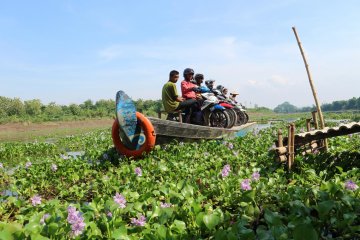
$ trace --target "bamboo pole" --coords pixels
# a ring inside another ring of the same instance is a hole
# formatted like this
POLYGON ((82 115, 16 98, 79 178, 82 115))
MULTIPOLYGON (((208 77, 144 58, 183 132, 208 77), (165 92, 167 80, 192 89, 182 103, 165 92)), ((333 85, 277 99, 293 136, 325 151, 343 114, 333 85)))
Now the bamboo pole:
POLYGON ((306 119, 306 128, 308 133, 311 129, 311 127, 310 123, 311 119, 306 119))
MULTIPOLYGON (((323 115, 321 109, 320 104, 318 100, 317 93, 314 85, 313 82, 309 67, 303 49, 295 27, 292 27, 294 33, 299 47, 300 51, 302 55, 305 66, 307 73, 309 81, 311 87, 315 102, 316 106, 319 116, 320 121, 320 125, 322 129, 326 127, 325 126, 323 115)), ((325 139, 325 149, 327 149, 327 142, 325 139)))
POLYGON ((316 113, 318 112, 314 111, 313 110, 312 114, 314 126, 315 129, 318 129, 318 121, 316 113))
POLYGON ((294 162, 295 152, 295 146, 294 148, 295 142, 294 143, 295 133, 295 125, 296 124, 292 123, 289 125, 288 132, 288 156, 288 170, 291 170, 292 166, 294 162))

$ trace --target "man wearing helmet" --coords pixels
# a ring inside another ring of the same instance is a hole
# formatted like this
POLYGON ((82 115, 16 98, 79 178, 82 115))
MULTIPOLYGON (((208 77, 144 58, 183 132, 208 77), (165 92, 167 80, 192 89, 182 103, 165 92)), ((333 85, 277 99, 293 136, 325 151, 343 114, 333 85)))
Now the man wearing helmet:
POLYGON ((194 90, 195 89, 197 88, 197 85, 196 85, 190 81, 193 79, 194 74, 194 70, 190 68, 186 68, 183 73, 184 80, 181 83, 181 85, 182 97, 186 99, 196 99, 196 94, 194 90))
POLYGON ((213 89, 215 80, 207 80, 206 79, 205 84, 210 90, 211 92, 213 89))
POLYGON ((194 80, 195 78, 195 84, 199 87, 201 87, 201 83, 202 84, 204 79, 204 75, 202 74, 195 74, 194 80))

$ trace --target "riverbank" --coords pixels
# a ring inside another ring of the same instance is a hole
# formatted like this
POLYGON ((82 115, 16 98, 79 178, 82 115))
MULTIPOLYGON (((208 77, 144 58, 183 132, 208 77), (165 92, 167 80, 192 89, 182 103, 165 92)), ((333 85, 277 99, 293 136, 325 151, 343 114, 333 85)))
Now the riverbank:
POLYGON ((109 118, 110 119, 94 119, 75 121, 61 121, 53 122, 31 123, 27 122, 19 123, 9 123, 0 125, 0 142, 17 141, 32 141, 36 139, 56 137, 79 134, 94 130, 102 129, 111 127, 114 120, 109 118))

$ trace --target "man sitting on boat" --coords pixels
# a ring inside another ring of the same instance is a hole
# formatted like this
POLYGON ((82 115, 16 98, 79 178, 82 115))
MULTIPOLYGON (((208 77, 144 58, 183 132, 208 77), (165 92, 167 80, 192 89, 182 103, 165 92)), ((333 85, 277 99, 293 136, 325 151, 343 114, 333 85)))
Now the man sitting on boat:
POLYGON ((165 110, 168 114, 167 120, 174 120, 174 112, 178 111, 179 110, 187 110, 195 105, 198 102, 194 99, 184 99, 183 97, 179 97, 176 86, 176 82, 178 81, 179 77, 179 72, 175 70, 172 70, 169 75, 169 81, 163 86, 162 93, 162 102, 165 110))
POLYGON ((211 92, 213 90, 214 86, 214 84, 215 80, 207 80, 206 79, 205 84, 210 90, 211 92))
POLYGON ((183 73, 184 80, 181 83, 181 85, 182 97, 186 99, 194 99, 198 98, 196 96, 195 90, 197 87, 197 85, 192 82, 194 74, 194 70, 190 68, 186 68, 183 73))
MULTIPOLYGON (((190 122, 190 118, 193 117, 193 119, 192 123, 197 124, 201 124, 202 120, 201 121, 202 117, 201 107, 203 100, 201 94, 199 94, 200 91, 198 85, 197 85, 192 82, 194 75, 194 70, 190 68, 186 68, 183 73, 184 80, 181 83, 182 97, 186 99, 194 99, 198 102, 190 109, 189 108, 190 112, 184 112, 187 116, 187 122, 190 122)), ((200 78, 202 74, 197 76, 199 77, 200 75, 200 78)))
POLYGON ((236 104, 238 103, 236 100, 236 96, 239 95, 237 92, 231 92, 230 95, 229 99, 236 104))

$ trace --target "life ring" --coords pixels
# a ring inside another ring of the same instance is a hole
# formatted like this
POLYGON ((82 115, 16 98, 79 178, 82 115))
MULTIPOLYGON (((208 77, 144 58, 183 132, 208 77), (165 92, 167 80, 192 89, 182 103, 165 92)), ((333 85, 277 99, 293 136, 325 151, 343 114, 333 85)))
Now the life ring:
POLYGON ((142 114, 138 112, 136 112, 137 121, 141 128, 145 136, 145 142, 143 143, 139 149, 131 150, 133 149, 128 149, 122 142, 119 135, 119 128, 120 130, 119 124, 117 119, 115 119, 115 120, 112 127, 112 137, 114 145, 116 149, 119 153, 124 155, 127 157, 132 157, 137 158, 141 157, 144 152, 149 152, 153 149, 155 145, 156 137, 155 131, 153 126, 149 119, 147 118, 142 114))

